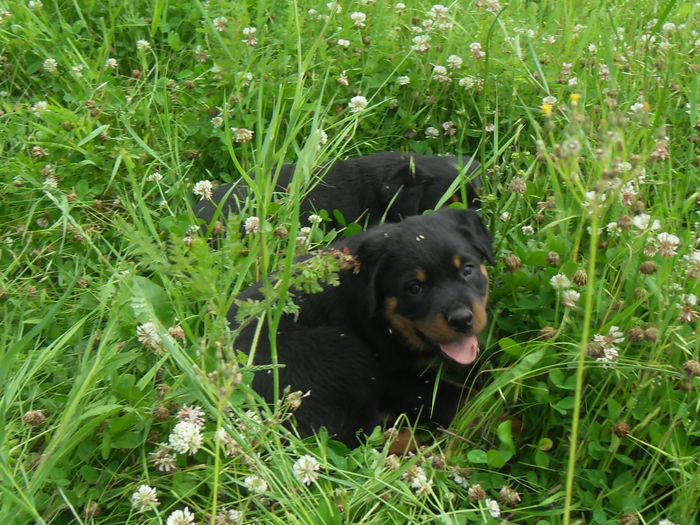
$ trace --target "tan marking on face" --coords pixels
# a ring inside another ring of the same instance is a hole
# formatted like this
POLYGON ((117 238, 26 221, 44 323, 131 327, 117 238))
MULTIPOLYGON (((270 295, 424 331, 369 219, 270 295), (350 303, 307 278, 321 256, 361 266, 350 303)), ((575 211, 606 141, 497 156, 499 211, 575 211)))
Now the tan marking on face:
POLYGON ((427 276, 426 272, 422 269, 417 269, 415 273, 416 278, 418 281, 423 283, 427 281, 427 276))
POLYGON ((482 273, 487 279, 488 281, 489 277, 488 271, 486 267, 484 264, 480 265, 480 269, 482 273))
POLYGON ((487 298, 485 297, 482 299, 474 301, 471 305, 471 309, 474 317, 473 330, 474 333, 477 334, 484 330, 486 326, 488 317, 486 310, 486 306, 487 298))
POLYGON ((395 312, 398 301, 395 297, 389 297, 385 299, 385 315, 392 328, 400 333, 409 344, 416 349, 423 351, 432 349, 420 338, 416 331, 413 322, 395 312))
POLYGON ((462 264, 462 260, 460 256, 454 256, 452 260, 453 264, 458 270, 461 268, 462 264))
POLYGON ((445 317, 441 314, 437 314, 433 319, 422 319, 413 321, 413 324, 420 332, 431 340, 439 344, 445 344, 453 342, 463 338, 465 336, 456 332, 450 328, 445 317))

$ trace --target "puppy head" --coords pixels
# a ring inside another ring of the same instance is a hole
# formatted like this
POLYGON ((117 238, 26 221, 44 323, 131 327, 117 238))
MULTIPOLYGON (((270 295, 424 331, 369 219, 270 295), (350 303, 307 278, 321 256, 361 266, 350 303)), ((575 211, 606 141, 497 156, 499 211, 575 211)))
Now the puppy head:
MULTIPOLYGON (((396 222, 434 208, 445 193, 449 191, 458 175, 466 168, 467 190, 467 205, 471 208, 477 208, 482 186, 481 179, 477 173, 479 163, 468 156, 451 157, 416 156, 409 159, 395 171, 389 174, 382 184, 381 197, 384 205, 388 210, 386 219, 390 222, 396 222)), ((448 202, 457 202, 462 200, 458 185, 448 202)))
POLYGON ((488 293, 488 276, 483 260, 493 263, 490 238, 476 212, 468 210, 443 209, 429 215, 412 217, 398 224, 381 226, 368 231, 357 250, 360 267, 359 275, 365 279, 371 295, 369 313, 383 319, 388 329, 402 339, 412 354, 425 355, 436 353, 447 361, 463 365, 472 364, 479 352, 477 337, 487 324, 486 304, 488 293))

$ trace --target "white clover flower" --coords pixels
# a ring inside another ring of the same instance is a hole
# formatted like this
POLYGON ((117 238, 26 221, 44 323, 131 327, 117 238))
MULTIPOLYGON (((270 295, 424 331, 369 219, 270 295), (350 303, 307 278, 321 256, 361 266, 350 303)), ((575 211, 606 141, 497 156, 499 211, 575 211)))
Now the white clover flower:
POLYGON ((195 523, 194 520, 195 518, 193 513, 186 507, 182 510, 177 510, 170 514, 166 521, 166 525, 190 525, 195 523))
MULTIPOLYGON (((221 523, 236 523, 241 522, 244 516, 243 512, 237 510, 231 509, 222 509, 222 513, 228 521, 224 521, 221 523)), ((219 523, 218 516, 217 518, 217 524, 219 523)))
POLYGON ((254 77, 252 73, 250 72, 239 72, 238 71, 237 76, 240 80, 242 88, 243 87, 248 87, 252 81, 254 77))
POLYGON ((354 24, 356 28, 365 28, 366 14, 362 12, 354 12, 350 14, 350 17, 354 24))
POLYGON ((480 43, 478 42, 474 42, 470 44, 470 49, 472 52, 472 56, 477 59, 483 58, 485 56, 485 52, 482 51, 482 47, 480 43))
POLYGON ((630 111, 633 113, 641 113, 645 112, 646 108, 645 104, 642 102, 636 102, 630 106, 630 111))
POLYGON ((220 428, 215 435, 216 440, 223 446, 224 450, 224 454, 230 457, 235 457, 241 454, 243 451, 242 447, 240 446, 226 429, 220 428))
POLYGON ((683 322, 694 323, 700 316, 700 312, 694 309, 698 303, 697 296, 691 293, 689 294, 683 294, 680 299, 680 303, 676 305, 683 310, 678 318, 683 322))
POLYGON ((677 25, 672 22, 665 22, 662 26, 662 31, 665 33, 671 33, 675 31, 676 31, 677 27, 675 26, 677 25))
POLYGON ((309 214, 308 220, 311 224, 316 225, 320 224, 321 223, 323 219, 319 215, 315 214, 311 214, 310 216, 309 214))
POLYGON ((549 95, 547 96, 545 96, 542 100, 542 104, 548 104, 553 106, 557 102, 557 98, 553 96, 549 95))
POLYGON ((446 61, 448 65, 449 68, 453 69, 457 69, 461 67, 463 63, 463 59, 460 56, 453 54, 447 57, 446 61))
POLYGON ((556 290, 564 290, 569 288, 571 284, 570 281, 566 275, 560 273, 553 276, 549 281, 551 286, 556 290))
POLYGON ((30 111, 33 113, 37 114, 41 114, 43 112, 49 111, 48 108, 48 103, 45 101, 39 101, 30 107, 30 111))
POLYGON ((342 6, 338 3, 340 2, 333 1, 326 4, 326 5, 328 9, 331 13, 340 14, 342 11, 342 6))
POLYGON ((54 189, 58 187, 58 182, 59 184, 58 178, 51 174, 46 177, 43 183, 43 186, 48 189, 54 189))
POLYGON ((578 309, 578 305, 581 295, 580 293, 574 290, 569 289, 562 292, 562 305, 567 308, 574 310, 578 309))
POLYGON ((338 39, 337 42, 338 45, 342 47, 347 48, 350 46, 350 41, 346 39, 338 39))
POLYGON ((162 342, 157 332, 156 325, 152 322, 146 322, 146 323, 139 325, 136 330, 137 337, 140 343, 149 348, 156 349, 160 349, 162 345, 162 342))
POLYGON ((78 64, 73 66, 70 68, 77 77, 83 77, 82 72, 85 68, 86 67, 82 64, 78 64))
POLYGON ((542 37, 542 39, 543 43, 550 44, 554 44, 556 41, 556 37, 552 35, 546 35, 542 37))
MULTIPOLYGON (((250 32, 246 39, 241 41, 247 44, 249 46, 256 46, 259 42, 258 38, 255 36, 254 32, 250 32)), ((248 29, 256 29, 254 28, 245 28, 248 29)))
POLYGON ((607 197, 607 193, 600 193, 596 191, 589 191, 584 194, 586 200, 582 203, 584 207, 592 208, 598 206, 602 204, 606 201, 607 197))
POLYGON ((620 188, 620 200, 623 205, 631 206, 635 202, 638 192, 635 183, 632 181, 630 181, 620 188))
POLYGON ((408 76, 399 76, 397 80, 398 85, 402 86, 407 85, 410 83, 410 77, 408 76))
POLYGON ((359 96, 359 95, 351 98, 348 104, 350 108, 350 113, 359 113, 363 111, 366 107, 368 103, 367 99, 363 96, 359 96))
POLYGON ((43 3, 39 0, 29 0, 28 4, 28 8, 32 10, 39 9, 43 7, 43 3))
POLYGON ((146 177, 146 180, 150 182, 159 182, 163 179, 163 175, 158 172, 153 172, 146 177))
POLYGON ((244 230, 246 234, 251 234, 258 233, 260 228, 260 219, 255 216, 249 216, 244 222, 244 230))
POLYGON ((397 13, 399 14, 403 14, 404 10, 405 10, 406 6, 404 3, 400 2, 398 3, 396 3, 394 7, 397 13))
POLYGON ((474 87, 477 83, 476 79, 474 77, 468 76, 463 78, 462 78, 458 81, 458 85, 465 88, 470 89, 474 87))
POLYGON ((486 498, 484 502, 490 515, 495 518, 501 517, 500 507, 497 501, 492 499, 486 498))
POLYGON ((578 84, 578 78, 576 77, 572 77, 568 79, 567 83, 569 87, 576 87, 578 84))
POLYGON ((193 455, 202 447, 203 441, 203 436, 201 432, 202 428, 200 425, 187 421, 180 421, 173 429, 169 437, 169 443, 173 450, 181 454, 186 454, 193 455))
POLYGON ((448 11, 447 7, 441 4, 436 4, 431 7, 431 9, 427 12, 427 16, 434 19, 443 19, 447 18, 448 11))
POLYGON ((239 143, 245 143, 251 141, 253 138, 254 132, 246 128, 238 128, 232 127, 231 131, 233 134, 233 138, 234 142, 239 143))
POLYGON ((140 512, 154 508, 159 504, 156 489, 145 484, 141 484, 137 491, 132 494, 132 503, 136 510, 140 512))
POLYGON ((499 216, 501 220, 505 222, 509 221, 511 217, 511 213, 507 211, 503 211, 499 216))
POLYGON ((254 27, 244 27, 242 30, 243 35, 247 37, 251 37, 255 35, 258 28, 254 27))
POLYGON ((449 136, 453 136, 457 133, 457 128, 453 121, 447 121, 442 123, 442 127, 444 132, 444 135, 449 136))
POLYGON ((417 466, 410 469, 402 475, 402 479, 406 480, 418 495, 425 496, 431 492, 431 488, 434 482, 428 478, 423 468, 419 466, 417 466))
POLYGON ((415 36, 412 40, 413 44, 411 48, 417 52, 425 52, 429 50, 431 46, 430 45, 430 35, 424 34, 415 36))
POLYGON ((172 472, 176 469, 176 457, 172 454, 169 446, 162 442, 157 449, 149 454, 150 460, 158 471, 167 473, 172 472))
POLYGON ((534 233, 534 229, 533 227, 529 225, 526 225, 522 227, 521 230, 524 235, 533 235, 534 233))
POLYGON ((439 136, 439 130, 434 127, 430 126, 425 129, 424 132, 426 138, 431 139, 438 138, 439 136))
POLYGON ((609 236, 613 237, 617 237, 620 235, 621 229, 618 223, 616 222, 609 222, 605 227, 606 230, 609 236))
POLYGON ((211 181, 207 180, 201 180, 194 184, 193 193, 201 198, 201 200, 211 200, 212 196, 213 185, 211 181))
POLYGON ((262 494, 268 490, 268 485, 266 481, 258 476, 249 476, 244 479, 244 486, 251 492, 257 494, 262 494))
POLYGON ((196 405, 190 406, 184 403, 177 415, 177 417, 180 421, 182 421, 193 423, 200 426, 204 424, 205 418, 205 414, 201 408, 201 407, 196 405))
POLYGON ((448 74, 447 70, 444 66, 440 65, 435 65, 433 68, 433 75, 436 76, 441 75, 439 76, 444 76, 448 74))
POLYGON ((310 455, 304 455, 295 462, 293 466, 293 471, 296 478, 304 484, 309 485, 318 479, 318 472, 320 468, 320 465, 316 458, 310 455))
POLYGON ((640 230, 645 230, 647 229, 656 230, 660 228, 660 223, 657 219, 652 222, 650 215, 646 214, 640 214, 633 217, 632 222, 633 226, 640 230))
POLYGON ((457 473, 456 472, 451 475, 451 476, 454 482, 459 486, 465 489, 469 488, 469 484, 467 480, 457 473))
POLYGON ((619 357, 619 353, 617 347, 606 347, 602 349, 603 352, 603 356, 596 358, 596 361, 606 364, 612 364, 617 362, 619 357))
POLYGON ((619 327, 615 326, 611 326, 607 335, 595 334, 593 338, 594 343, 598 344, 604 355, 595 360, 607 364, 615 363, 618 359, 619 355, 619 350, 616 345, 620 343, 624 342, 624 334, 619 331, 619 327))
POLYGON ((57 61, 53 58, 48 58, 44 60, 42 64, 42 68, 46 71, 50 73, 54 73, 57 71, 58 65, 57 61))
POLYGON ((662 256, 669 257, 677 255, 677 250, 680 245, 680 240, 677 236, 664 232, 657 234, 658 250, 658 254, 662 256))
POLYGON ((323 145, 327 143, 328 141, 328 136, 326 132, 322 129, 318 128, 316 131, 319 140, 319 144, 323 145))
POLYGON ((222 126, 224 122, 223 118, 219 116, 212 117, 211 122, 211 123, 214 128, 218 128, 222 126))
POLYGON ((214 19, 213 22, 214 27, 217 31, 221 32, 225 31, 227 25, 229 20, 226 17, 222 16, 214 19))
POLYGON ((105 62, 105 67, 113 69, 116 69, 118 66, 118 62, 116 59, 112 58, 108 58, 105 62))
POLYGON ((149 50, 151 47, 150 43, 146 40, 142 39, 138 39, 136 43, 137 50, 149 50))

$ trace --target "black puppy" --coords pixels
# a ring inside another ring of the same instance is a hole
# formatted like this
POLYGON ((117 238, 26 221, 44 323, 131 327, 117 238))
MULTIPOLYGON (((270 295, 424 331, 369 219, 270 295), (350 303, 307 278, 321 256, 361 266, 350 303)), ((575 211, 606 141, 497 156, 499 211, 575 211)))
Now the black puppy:
MULTIPOLYGON (((333 244, 334 248, 353 255, 358 267, 340 271, 338 287, 328 286, 318 294, 295 293, 300 314, 283 316, 277 330, 278 360, 285 366, 279 369, 280 389, 290 385, 292 390, 311 391, 296 414, 299 432, 306 437, 324 425, 333 437, 350 445, 357 445, 357 431, 369 432, 386 417, 406 413, 422 422, 432 421, 447 427, 457 410, 463 393, 462 388, 451 383, 441 381, 432 405, 436 374, 427 366, 436 355, 447 363, 465 366, 474 362, 479 352, 477 336, 484 329, 487 319, 488 276, 482 260, 493 262, 491 239, 475 211, 444 208, 428 215, 412 217, 396 224, 384 224, 333 244)), ((252 387, 267 400, 273 402, 273 372, 258 372, 252 387)), ((271 358, 267 327, 262 327, 254 359, 256 364, 270 364, 271 358)), ((256 328, 254 323, 243 329, 233 345, 237 349, 250 352, 256 328)), ((261 299, 259 283, 240 294, 239 299, 261 299)), ((235 329, 236 306, 229 313, 229 319, 235 329)))
MULTIPOLYGON (((469 156, 447 156, 443 157, 393 152, 384 152, 371 155, 338 161, 318 168, 313 175, 319 180, 302 201, 300 210, 302 217, 319 210, 326 210, 332 219, 331 225, 337 228, 343 226, 336 219, 333 212, 338 209, 346 224, 357 221, 370 225, 379 223, 386 211, 386 222, 397 222, 406 217, 415 215, 434 208, 462 170, 466 169, 465 175, 468 207, 475 208, 483 184, 477 172, 479 163, 469 156)), ((227 218, 230 213, 239 211, 237 201, 245 201, 246 193, 243 183, 228 183, 214 190, 212 199, 198 202, 195 206, 195 213, 208 226, 213 219, 227 218)), ((283 193, 289 186, 297 165, 289 164, 281 168, 276 189, 283 193)), ((453 194, 453 200, 462 200, 458 186, 453 194)))

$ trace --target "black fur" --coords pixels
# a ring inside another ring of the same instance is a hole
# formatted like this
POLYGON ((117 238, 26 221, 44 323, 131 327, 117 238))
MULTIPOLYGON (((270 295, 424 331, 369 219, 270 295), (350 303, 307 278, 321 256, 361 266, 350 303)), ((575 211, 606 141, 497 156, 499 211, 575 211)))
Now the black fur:
MULTIPOLYGON (((428 365, 437 355, 451 362, 434 341, 402 328, 404 321, 410 328, 414 324, 446 334, 443 343, 450 343, 449 338, 468 337, 483 329, 483 325, 460 328, 460 334, 444 328, 455 312, 460 312, 460 323, 466 314, 483 310, 488 292, 488 280, 481 260, 493 261, 490 237, 475 211, 444 208, 428 215, 413 217, 396 224, 384 224, 333 244, 333 248, 349 251, 359 263, 359 270, 341 270, 339 287, 328 286, 318 294, 295 293, 300 312, 297 318, 291 315, 283 315, 277 331, 278 358, 285 366, 279 369, 280 386, 311 393, 296 413, 299 431, 306 437, 323 425, 338 440, 355 446, 359 430, 369 432, 382 422, 383 415, 404 413, 446 426, 452 419, 463 395, 462 388, 442 381, 432 410, 435 373, 428 365), (422 291, 415 295, 417 277, 422 291)), ((254 389, 271 403, 273 395, 272 372, 257 372, 253 384, 254 389)), ((269 364, 271 360, 267 327, 262 328, 255 355, 255 364, 269 364)), ((256 328, 253 323, 244 328, 233 345, 236 349, 249 352, 256 328)), ((241 294, 240 300, 260 298, 259 282, 241 294)), ((236 306, 229 313, 229 320, 235 329, 236 306)))
MULTIPOLYGON (((314 175, 320 180, 310 191, 301 204, 300 212, 303 218, 318 210, 326 210, 332 219, 331 225, 337 228, 343 225, 334 219, 333 211, 338 209, 347 224, 357 221, 367 225, 379 224, 386 210, 386 222, 395 222, 434 208, 463 168, 468 167, 465 174, 468 206, 473 209, 478 206, 478 198, 482 185, 478 172, 478 161, 467 156, 447 156, 443 157, 393 152, 385 152, 339 161, 319 168, 314 175)), ((213 218, 224 219, 231 213, 239 213, 239 203, 246 199, 245 183, 238 182, 222 185, 213 192, 212 200, 201 200, 195 206, 195 213, 208 227, 213 218)), ((289 163, 281 168, 276 190, 283 192, 288 188, 297 166, 289 163)), ((459 197, 460 187, 454 194, 459 197)))

